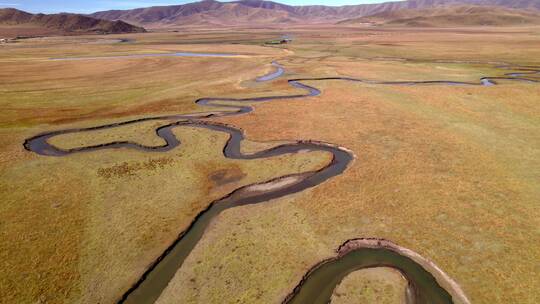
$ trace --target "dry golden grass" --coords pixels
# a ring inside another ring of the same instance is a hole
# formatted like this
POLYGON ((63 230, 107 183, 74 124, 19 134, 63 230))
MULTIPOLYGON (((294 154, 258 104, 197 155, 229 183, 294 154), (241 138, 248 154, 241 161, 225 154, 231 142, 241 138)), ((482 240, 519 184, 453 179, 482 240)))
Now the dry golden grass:
MULTIPOLYGON (((285 174, 319 168, 328 161, 328 154, 312 153, 255 161, 229 161, 220 154, 226 136, 199 129, 175 129, 184 145, 169 152, 158 154, 123 150, 76 154, 61 158, 36 156, 22 149, 24 139, 44 131, 96 125, 156 115, 213 110, 195 107, 193 100, 207 96, 245 97, 300 92, 290 88, 284 79, 262 84, 251 81, 269 70, 269 62, 276 58, 288 68, 287 78, 344 75, 381 80, 423 80, 434 79, 477 81, 480 76, 501 73, 488 64, 447 64, 430 62, 434 59, 505 61, 526 64, 540 64, 540 31, 536 29, 370 30, 321 28, 290 28, 295 38, 288 51, 257 46, 248 38, 263 39, 275 35, 275 31, 168 33, 129 36, 138 40, 132 44, 96 44, 95 37, 59 38, 29 41, 0 50, 1 69, 0 188, 3 203, 0 208, 2 261, 0 283, 4 302, 96 303, 113 301, 133 283, 145 268, 208 203, 242 185, 285 174), (46 61, 48 57, 205 50, 215 50, 218 44, 220 53, 237 50, 251 55, 238 58, 156 58, 83 61, 46 61), (366 59, 379 56, 406 57, 422 60, 416 63, 372 61, 366 59), (221 47, 220 41, 239 42, 221 47)), ((312 189, 266 203, 227 210, 215 220, 159 300, 163 303, 211 303, 215 302, 280 303, 310 267, 333 253, 346 238, 381 237, 413 250, 436 263, 461 285, 473 303, 537 303, 540 296, 536 288, 540 283, 536 270, 540 254, 538 199, 540 128, 539 85, 506 82, 496 87, 463 87, 441 86, 409 87, 369 85, 339 81, 309 82, 323 90, 321 97, 261 104, 249 115, 218 119, 242 127, 250 140, 242 150, 255 151, 286 140, 311 139, 334 143, 351 149, 357 158, 344 174, 312 189)), ((63 148, 116 140, 135 140, 146 145, 162 142, 153 134, 154 121, 113 130, 89 132, 80 136, 64 135, 52 140, 63 148)))
POLYGON ((244 88, 242 82, 253 79, 263 71, 268 59, 180 58, 145 58, 135 59, 72 61, 42 61, 6 64, 0 74, 4 99, 2 101, 4 108, 1 115, 2 125, 13 126, 27 126, 41 123, 54 124, 63 124, 85 120, 108 119, 126 119, 131 117, 200 111, 209 111, 213 108, 199 108, 193 102, 200 97, 217 95, 221 92, 244 88), (229 73, 237 70, 239 77, 229 73), (210 79, 209 74, 218 76, 210 79))
POLYGON ((78 301, 86 303, 112 302, 138 278, 144 270, 191 221, 202 210, 212 201, 243 185, 291 173, 317 169, 329 161, 328 155, 315 153, 280 157, 259 161, 236 161, 225 159, 220 152, 227 136, 204 130, 185 128, 174 131, 183 143, 182 147, 169 152, 156 154, 124 150, 83 153, 61 158, 50 158, 34 156, 29 160, 13 163, 2 171, 2 190, 4 203, 1 211, 7 227, 2 246, 5 257, 2 268, 6 276, 2 278, 2 289, 6 291, 3 302, 30 302, 40 298, 52 302, 69 302, 78 301))
MULTIPOLYGON (((283 290, 290 290, 298 281, 309 265, 329 256, 332 249, 348 238, 361 237, 379 237, 389 239, 432 260, 460 283, 474 303, 500 303, 507 302, 534 303, 538 295, 527 291, 538 284, 537 277, 529 275, 540 255, 539 248, 531 245, 540 242, 537 234, 538 160, 538 103, 539 89, 536 85, 512 84, 494 88, 476 87, 393 87, 371 86, 334 81, 317 85, 325 90, 323 95, 308 102, 290 101, 288 109, 275 104, 260 106, 252 116, 227 119, 245 129, 254 138, 315 138, 345 146, 353 150, 358 158, 345 174, 293 198, 284 198, 274 202, 282 213, 271 215, 289 223, 294 222, 299 209, 310 227, 297 234, 289 232, 287 243, 308 239, 317 240, 319 245, 281 247, 283 233, 272 231, 259 237, 277 246, 267 247, 260 255, 273 256, 282 251, 288 251, 287 273, 295 273, 282 279, 283 290), (293 118, 302 115, 302 121, 293 118)), ((213 279, 200 285, 210 292, 215 283, 213 279)), ((261 215, 260 222, 268 221, 261 215)), ((223 278, 215 273, 216 280, 223 278)))
POLYGON ((406 304, 406 298, 407 281, 400 272, 390 268, 379 267, 359 270, 348 275, 338 286, 335 290, 332 296, 331 304, 351 304, 355 303, 376 304, 406 304))
POLYGON ((115 142, 125 141, 137 143, 149 147, 155 147, 162 146, 166 144, 165 140, 156 135, 156 129, 164 125, 167 125, 171 121, 163 120, 154 120, 125 125, 110 129, 95 130, 91 131, 64 134, 50 138, 48 142, 57 147, 66 150, 89 146, 95 146, 115 142))
POLYGON ((295 38, 295 42, 286 47, 296 54, 299 60, 314 60, 320 62, 335 57, 345 57, 352 61, 362 58, 385 57, 401 57, 430 60, 439 59, 493 61, 510 61, 514 63, 539 63, 538 58, 540 27, 492 28, 474 28, 423 29, 397 28, 388 29, 368 28, 341 27, 337 28, 308 28, 291 30, 295 38))
MULTIPOLYGON (((80 61, 51 61, 31 59, 31 54, 26 54, 28 61, 6 61, 0 74, 2 95, 1 163, 0 191, 3 203, 0 212, 3 226, 0 246, 2 254, 1 303, 73 303, 113 302, 137 280, 145 269, 191 221, 202 210, 212 201, 243 185, 267 180, 281 175, 318 169, 329 161, 329 155, 321 153, 301 154, 258 161, 225 160, 221 152, 226 135, 198 129, 175 128, 183 146, 165 153, 148 153, 125 150, 117 150, 82 153, 60 158, 39 156, 25 151, 22 146, 24 139, 45 131, 85 127, 149 116, 211 110, 194 106, 195 99, 210 95, 237 94, 250 85, 250 92, 263 93, 264 88, 251 84, 252 79, 268 71, 269 58, 246 57, 230 59, 216 58, 158 58, 80 61)), ((63 148, 70 148, 126 140, 148 145, 163 144, 153 129, 167 121, 155 121, 125 126, 107 131, 99 130, 77 134, 68 134, 52 138, 51 142, 63 148)), ((36 46, 28 42, 28 51, 37 55, 63 53, 62 42, 36 46)), ((256 151, 275 144, 247 142, 243 150, 256 151)), ((80 52, 97 53, 103 45, 77 45, 80 52)))
POLYGON ((501 76, 508 71, 493 68, 492 66, 483 64, 457 64, 422 62, 401 62, 397 64, 395 61, 375 61, 367 59, 352 61, 349 59, 341 57, 333 57, 323 61, 325 62, 312 70, 303 63, 296 64, 292 61, 291 68, 295 70, 301 70, 303 75, 337 76, 348 76, 361 79, 380 81, 408 81, 412 80, 417 81, 427 81, 437 79, 441 80, 456 81, 479 83, 481 77, 488 75, 497 76, 501 76))

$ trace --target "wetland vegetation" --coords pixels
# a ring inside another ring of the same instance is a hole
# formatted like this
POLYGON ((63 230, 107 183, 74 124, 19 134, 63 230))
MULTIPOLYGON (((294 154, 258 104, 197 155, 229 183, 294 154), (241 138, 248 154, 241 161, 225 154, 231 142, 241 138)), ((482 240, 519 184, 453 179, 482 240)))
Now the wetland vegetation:
POLYGON ((5 302, 70 303, 129 302, 129 295, 156 276, 160 282, 150 299, 131 302, 183 303, 250 302, 274 303, 315 300, 345 303, 367 298, 385 282, 389 299, 413 298, 419 303, 448 303, 533 303, 537 300, 535 268, 539 255, 538 241, 538 151, 540 76, 539 28, 434 30, 397 28, 357 30, 349 27, 319 27, 287 29, 295 36, 294 43, 268 47, 261 42, 283 34, 281 29, 234 29, 118 35, 131 43, 99 43, 100 35, 30 39, 0 49, 2 106, 1 135, 2 247, 4 275, 0 279, 5 302), (344 253, 341 246, 358 237, 392 242, 386 246, 358 247, 344 253), (217 49, 228 57, 180 57, 166 55, 210 53, 217 49), (367 284, 363 294, 351 289, 358 284, 367 284), (363 271, 382 266, 390 267, 394 271, 363 271), (94 60, 50 60, 70 57, 94 60), (506 46, 516 46, 510 54, 506 46))

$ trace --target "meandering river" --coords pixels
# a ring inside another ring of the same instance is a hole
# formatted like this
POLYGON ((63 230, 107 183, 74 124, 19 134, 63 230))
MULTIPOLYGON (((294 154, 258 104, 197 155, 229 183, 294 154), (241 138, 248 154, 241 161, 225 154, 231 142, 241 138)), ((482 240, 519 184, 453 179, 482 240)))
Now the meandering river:
MULTIPOLYGON (((313 141, 299 141, 250 154, 241 153, 241 145, 245 135, 235 127, 209 121, 210 118, 244 114, 253 111, 253 103, 295 99, 302 99, 321 94, 320 90, 305 83, 310 82, 330 80, 340 80, 382 85, 478 85, 489 86, 496 85, 498 79, 537 82, 535 79, 520 78, 540 71, 530 67, 508 66, 501 67, 521 72, 508 73, 503 77, 484 77, 477 83, 439 80, 431 81, 380 81, 366 80, 348 77, 331 77, 292 79, 287 81, 292 87, 303 90, 302 94, 248 98, 202 98, 195 101, 198 105, 217 107, 221 109, 216 111, 150 117, 87 128, 66 129, 40 134, 26 140, 23 146, 28 150, 44 156, 60 157, 75 153, 91 152, 106 149, 136 149, 154 153, 171 150, 181 145, 181 141, 173 133, 173 128, 188 127, 204 128, 217 132, 226 133, 229 137, 223 150, 224 157, 235 159, 261 159, 278 155, 293 154, 302 151, 322 151, 333 154, 332 161, 319 170, 299 173, 281 177, 258 184, 244 186, 213 202, 195 218, 187 229, 179 234, 175 242, 168 247, 154 262, 133 286, 119 298, 118 303, 154 303, 204 234, 210 222, 224 210, 250 204, 257 204, 314 187, 344 172, 348 167, 354 158, 353 153, 345 148, 328 143, 313 141), (165 144, 161 146, 145 146, 135 142, 112 142, 99 145, 68 149, 59 148, 49 143, 49 139, 55 136, 71 133, 79 133, 112 128, 144 121, 164 119, 174 121, 156 129, 156 135, 165 140, 165 144)), ((402 272, 409 282, 410 290, 415 303, 453 303, 458 299, 460 303, 469 303, 459 286, 437 268, 431 267, 429 261, 416 258, 412 255, 407 256, 396 246, 371 245, 367 247, 359 246, 347 252, 338 252, 337 256, 313 267, 284 302, 289 303, 328 303, 334 289, 347 274, 358 269, 380 266, 392 267, 402 272), (442 286, 452 286, 451 290, 445 290, 442 286)), ((153 54, 121 56, 127 58, 134 58, 156 56, 234 56, 229 54, 176 53, 172 54, 153 54)), ((261 82, 273 80, 283 75, 285 71, 279 63, 273 62, 274 71, 255 80, 261 82)), ((59 58, 63 60, 107 59, 116 57, 92 57, 90 58, 59 58)))

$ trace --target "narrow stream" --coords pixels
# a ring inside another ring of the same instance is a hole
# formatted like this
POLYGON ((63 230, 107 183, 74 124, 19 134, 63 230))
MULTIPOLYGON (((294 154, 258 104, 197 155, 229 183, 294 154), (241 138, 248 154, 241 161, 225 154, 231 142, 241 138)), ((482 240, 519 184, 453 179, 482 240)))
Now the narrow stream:
POLYGON ((439 286, 435 278, 421 266, 412 260, 387 249, 378 249, 365 248, 355 250, 339 258, 323 264, 310 273, 308 278, 294 296, 284 303, 291 304, 327 304, 331 298, 334 290, 348 274, 354 271, 367 268, 378 267, 390 267, 399 270, 409 282, 409 287, 413 294, 414 303, 421 304, 449 304, 453 303, 451 295, 445 290, 439 286))
MULTIPOLYGON (((154 303, 202 237, 209 223, 224 210, 244 205, 261 203, 314 187, 344 172, 353 159, 352 153, 343 148, 321 142, 305 141, 282 145, 252 154, 242 154, 241 143, 244 139, 243 133, 238 129, 231 126, 209 122, 207 118, 245 114, 253 111, 252 103, 304 98, 321 94, 320 90, 304 83, 306 81, 340 80, 382 85, 477 85, 490 86, 498 84, 492 79, 500 79, 537 82, 536 80, 517 78, 511 77, 484 77, 477 83, 446 81, 375 81, 344 77, 330 77, 291 79, 287 81, 292 87, 306 91, 302 94, 248 98, 202 98, 195 101, 197 105, 217 107, 223 109, 218 111, 149 117, 88 128, 66 129, 40 134, 26 140, 24 144, 25 149, 44 156, 63 157, 71 154, 109 149, 136 149, 151 153, 168 151, 179 146, 181 142, 173 133, 173 128, 184 127, 206 128, 214 131, 228 134, 229 138, 223 150, 224 157, 235 159, 262 159, 274 156, 297 153, 301 151, 324 151, 333 154, 332 161, 324 167, 316 171, 298 173, 265 182, 265 184, 274 186, 265 191, 254 191, 254 185, 248 185, 235 190, 226 196, 213 202, 195 218, 187 229, 179 234, 175 242, 168 247, 152 264, 136 283, 119 299, 118 303, 154 303), (163 146, 146 146, 133 142, 112 142, 100 145, 68 149, 61 149, 49 143, 50 138, 63 134, 85 132, 112 128, 151 120, 169 120, 175 122, 156 128, 156 135, 166 140, 163 146)), ((370 249, 362 248, 316 267, 294 291, 293 297, 286 299, 287 303, 328 303, 335 287, 347 274, 355 270, 378 266, 386 266, 396 268, 402 272, 414 288, 414 296, 416 303, 452 303, 452 298, 429 272, 412 260, 393 251, 384 248, 370 249)), ((284 74, 284 68, 274 61, 275 72, 259 77, 255 81, 267 81, 275 79, 284 74)), ((123 57, 172 56, 184 56, 176 54, 196 54, 196 56, 205 56, 209 54, 191 53, 178 53, 174 54, 154 54, 125 56, 123 57)), ((212 56, 231 56, 228 54, 212 54, 212 56)), ((93 58, 69 58, 69 60, 89 59, 93 58)), ((112 57, 92 57, 100 59, 112 57)))
POLYGON ((238 130, 228 126, 208 123, 204 124, 192 123, 187 122, 169 125, 161 130, 173 136, 171 130, 178 126, 186 126, 207 128, 219 132, 228 133, 230 137, 223 150, 225 157, 235 159, 259 159, 302 151, 325 151, 333 154, 333 159, 330 164, 318 171, 296 174, 287 177, 298 177, 298 181, 280 187, 274 190, 259 192, 249 192, 250 185, 237 190, 222 199, 212 202, 209 208, 200 213, 185 232, 163 257, 161 261, 149 272, 137 288, 120 302, 131 303, 151 303, 155 301, 203 235, 210 221, 224 210, 244 205, 255 204, 292 194, 317 185, 343 172, 354 157, 348 152, 336 147, 319 143, 313 143, 307 142, 282 145, 277 147, 252 154, 241 154, 241 142, 244 138, 242 133, 238 130))
POLYGON ((273 61, 272 64, 276 69, 275 71, 260 77, 256 78, 256 81, 259 82, 264 82, 279 78, 279 77, 283 75, 285 71, 283 67, 279 64, 277 62, 273 61))

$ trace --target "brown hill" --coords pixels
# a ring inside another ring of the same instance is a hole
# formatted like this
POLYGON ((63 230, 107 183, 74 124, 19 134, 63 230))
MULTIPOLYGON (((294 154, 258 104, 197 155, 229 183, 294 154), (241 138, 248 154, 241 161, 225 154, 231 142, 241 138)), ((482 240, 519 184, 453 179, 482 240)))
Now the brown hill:
POLYGON ((297 17, 288 10, 288 6, 272 2, 262 1, 221 2, 210 0, 205 1, 190 3, 184 5, 166 6, 162 6, 129 10, 117 10, 94 13, 90 16, 110 20, 122 20, 130 22, 134 24, 155 27, 182 25, 225 25, 258 24, 286 23, 299 21, 297 17))
POLYGON ((345 20, 337 23, 350 25, 361 24, 375 24, 380 25, 403 26, 440 27, 463 26, 509 26, 532 25, 540 24, 540 14, 535 12, 491 6, 448 6, 413 10, 409 9, 383 12, 363 17, 345 20))
POLYGON ((76 14, 66 14, 68 13, 46 15, 44 14, 33 14, 10 8, 5 9, 0 9, 0 35, 5 36, 27 36, 40 35, 63 34, 77 34, 100 33, 122 33, 145 32, 144 28, 134 26, 123 21, 113 21, 98 19, 92 17, 76 14))
POLYGON ((117 10, 98 12, 90 15, 94 17, 109 20, 122 20, 133 24, 150 27, 198 25, 208 24, 213 25, 240 25, 306 23, 334 23, 341 20, 365 16, 383 12, 410 9, 414 10, 418 9, 452 5, 484 5, 535 10, 540 10, 540 0, 414 0, 369 4, 341 6, 337 7, 333 6, 314 5, 308 6, 291 6, 269 1, 253 0, 244 0, 229 2, 220 2, 212 0, 200 1, 183 5, 161 6, 128 10, 117 10))

